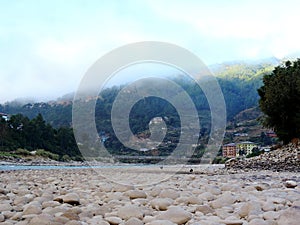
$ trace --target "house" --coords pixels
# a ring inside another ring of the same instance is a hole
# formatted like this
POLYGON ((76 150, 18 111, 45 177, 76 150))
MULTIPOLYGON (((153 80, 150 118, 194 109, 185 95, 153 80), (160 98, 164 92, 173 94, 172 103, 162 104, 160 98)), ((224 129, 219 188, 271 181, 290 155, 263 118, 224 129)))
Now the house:
POLYGON ((236 144, 237 148, 237 156, 242 155, 247 155, 251 154, 253 149, 258 147, 255 143, 248 141, 243 141, 245 142, 241 142, 236 144))
POLYGON ((10 118, 8 114, 2 113, 0 111, 0 118, 5 119, 3 120, 8 121, 10 118))
POLYGON ((237 133, 233 135, 236 135, 234 136, 243 137, 247 137, 249 135, 246 133, 237 133))
POLYGON ((277 138, 277 136, 275 132, 271 131, 267 132, 266 131, 266 136, 270 137, 271 138, 277 138))
POLYGON ((236 157, 237 153, 237 148, 235 143, 228 143, 230 144, 226 144, 222 146, 222 151, 223 157, 228 158, 232 158, 236 157))

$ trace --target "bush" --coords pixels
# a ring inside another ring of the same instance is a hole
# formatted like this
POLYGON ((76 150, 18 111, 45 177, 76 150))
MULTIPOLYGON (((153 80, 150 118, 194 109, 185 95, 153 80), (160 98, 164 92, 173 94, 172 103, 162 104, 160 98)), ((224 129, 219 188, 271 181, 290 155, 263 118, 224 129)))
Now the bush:
POLYGON ((31 151, 27 151, 29 150, 19 148, 19 150, 18 148, 15 152, 15 154, 23 156, 28 156, 33 155, 29 152, 31 151))
POLYGON ((218 157, 215 157, 212 163, 215 164, 225 164, 225 162, 230 158, 225 158, 220 156, 216 156, 218 157))
POLYGON ((72 160, 70 156, 68 155, 63 155, 60 159, 60 161, 67 162, 72 160))
POLYGON ((39 156, 47 158, 58 161, 59 159, 59 155, 49 152, 43 149, 39 149, 36 151, 36 155, 39 156))

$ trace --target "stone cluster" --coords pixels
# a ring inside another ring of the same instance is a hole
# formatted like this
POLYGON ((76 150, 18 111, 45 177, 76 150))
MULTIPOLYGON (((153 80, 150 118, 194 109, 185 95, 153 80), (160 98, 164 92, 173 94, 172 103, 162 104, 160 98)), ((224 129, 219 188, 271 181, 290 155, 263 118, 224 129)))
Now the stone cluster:
POLYGON ((238 159, 232 159, 228 160, 225 164, 226 168, 233 169, 237 169, 238 171, 246 169, 257 170, 266 170, 279 171, 277 172, 283 171, 300 172, 300 145, 290 144, 280 148, 260 155, 255 157, 250 158, 238 159))
MULTIPOLYGON (((230 174, 206 174, 198 173, 197 167, 193 167, 194 173, 175 173, 171 178, 153 185, 142 186, 114 183, 99 175, 119 176, 108 169, 98 169, 98 171, 89 169, 5 171, 0 172, 0 224, 5 225, 100 225, 174 225, 178 224, 195 225, 298 225, 300 220, 300 177, 299 173, 285 172, 281 173, 267 171, 230 174)), ((142 168, 134 170, 135 176, 141 175, 144 179, 151 179, 149 171, 142 168)), ((158 168, 156 172, 151 174, 160 177, 165 171, 158 168)), ((121 171, 120 176, 127 176, 121 171)))

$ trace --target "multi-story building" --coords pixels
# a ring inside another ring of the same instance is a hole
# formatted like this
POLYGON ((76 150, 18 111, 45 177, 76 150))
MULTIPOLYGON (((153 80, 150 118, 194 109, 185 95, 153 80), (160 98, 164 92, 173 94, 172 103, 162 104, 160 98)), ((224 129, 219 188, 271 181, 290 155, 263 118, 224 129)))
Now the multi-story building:
POLYGON ((251 154, 253 149, 257 147, 258 147, 255 143, 248 141, 244 141, 246 142, 241 142, 236 144, 236 146, 237 156, 242 155, 247 155, 251 154))
POLYGON ((223 157, 228 158, 232 158, 236 157, 237 153, 237 148, 235 143, 228 143, 230 144, 226 144, 222 146, 222 151, 223 157))

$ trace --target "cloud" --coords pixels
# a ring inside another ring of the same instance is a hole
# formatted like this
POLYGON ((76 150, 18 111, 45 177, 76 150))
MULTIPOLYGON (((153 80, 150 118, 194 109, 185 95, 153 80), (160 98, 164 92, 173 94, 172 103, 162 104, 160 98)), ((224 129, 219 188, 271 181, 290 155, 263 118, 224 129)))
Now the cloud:
POLYGON ((60 1, 47 1, 39 2, 29 1, 5 1, 0 3, 0 43, 1 47, 0 56, 0 103, 21 96, 43 96, 44 98, 62 95, 67 92, 76 90, 77 86, 87 69, 100 57, 113 49, 132 42, 150 40, 171 42, 186 48, 198 55, 205 63, 209 64, 232 60, 270 57, 271 56, 282 57, 293 52, 300 51, 300 33, 298 29, 298 21, 300 21, 299 4, 297 0, 277 1, 265 0, 242 1, 234 0, 229 2, 220 0, 212 1, 157 1, 153 0, 145 1, 83 1, 79 0, 71 3, 60 1))

